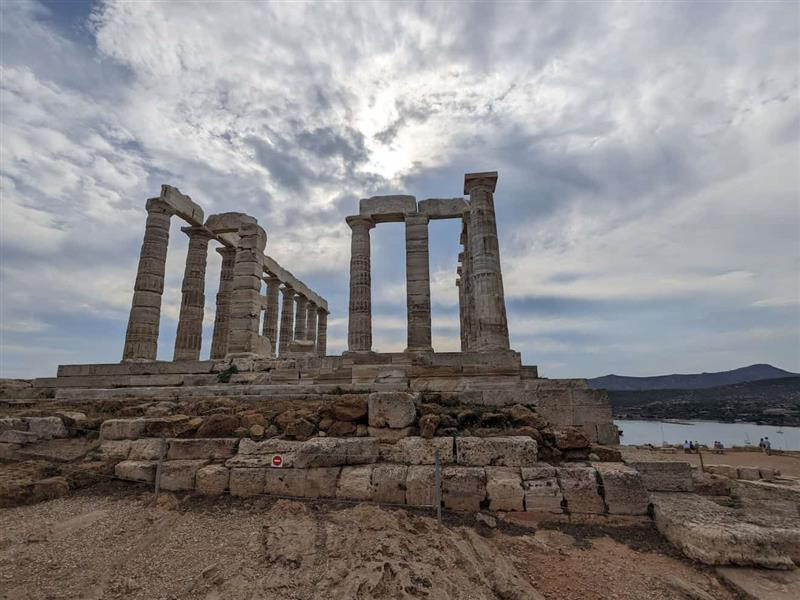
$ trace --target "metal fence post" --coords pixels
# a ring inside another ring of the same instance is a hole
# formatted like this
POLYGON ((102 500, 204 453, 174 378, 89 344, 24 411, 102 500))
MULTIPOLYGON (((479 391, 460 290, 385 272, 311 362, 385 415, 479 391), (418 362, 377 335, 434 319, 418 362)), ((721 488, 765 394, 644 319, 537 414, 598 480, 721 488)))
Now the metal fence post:
POLYGON ((435 479, 434 500, 436 508, 437 519, 441 524, 441 472, 440 451, 437 447, 435 450, 435 479))
POLYGON ((167 449, 167 444, 166 439, 162 436, 161 440, 160 453, 159 459, 157 464, 155 477, 154 488, 154 492, 153 505, 155 505, 159 494, 160 486, 160 480, 162 468, 162 464, 165 458, 167 449))

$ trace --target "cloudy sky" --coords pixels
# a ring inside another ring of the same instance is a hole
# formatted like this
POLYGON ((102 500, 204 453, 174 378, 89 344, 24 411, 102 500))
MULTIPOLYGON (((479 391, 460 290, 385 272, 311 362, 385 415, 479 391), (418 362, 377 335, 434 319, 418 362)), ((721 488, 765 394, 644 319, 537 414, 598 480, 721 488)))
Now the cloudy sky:
MULTIPOLYGON (((465 171, 499 170, 496 204, 512 345, 545 376, 637 375, 723 370, 761 361, 800 371, 800 16, 797 2, 441 3, 25 2, 6 0, 0 4, 2 57, 0 376, 50 376, 59 363, 114 362, 120 359, 145 217, 144 201, 170 182, 211 212, 242 211, 255 215, 269 233, 267 252, 330 300, 329 353, 339 353, 346 345, 349 236, 343 217, 356 212, 359 197, 404 192, 422 198, 461 195, 465 171)), ((393 352, 406 346, 404 232, 401 224, 385 224, 372 231, 374 349, 393 352)), ((458 348, 458 313, 455 280, 459 225, 439 220, 430 225, 434 349, 445 351, 458 348)), ((187 241, 173 218, 158 357, 171 359, 187 241)), ((211 251, 207 281, 207 326, 212 323, 220 257, 211 251)), ((208 328, 203 353, 211 347, 208 328)))

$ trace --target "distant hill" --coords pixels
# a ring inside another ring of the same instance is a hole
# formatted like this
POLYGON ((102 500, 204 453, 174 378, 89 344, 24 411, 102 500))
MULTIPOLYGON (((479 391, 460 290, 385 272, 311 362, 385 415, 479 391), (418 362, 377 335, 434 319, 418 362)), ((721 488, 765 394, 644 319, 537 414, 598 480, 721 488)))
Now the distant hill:
POLYGON ((635 377, 615 375, 608 375, 587 380, 589 387, 595 389, 605 389, 611 391, 687 390, 717 387, 756 381, 800 376, 800 374, 793 373, 767 364, 755 364, 749 366, 727 371, 712 373, 688 374, 677 374, 646 377, 635 377))
POLYGON ((800 426, 800 377, 766 379, 711 388, 686 389, 609 391, 609 397, 614 417, 619 419, 696 420, 706 420, 726 422, 745 422, 775 425, 800 426))

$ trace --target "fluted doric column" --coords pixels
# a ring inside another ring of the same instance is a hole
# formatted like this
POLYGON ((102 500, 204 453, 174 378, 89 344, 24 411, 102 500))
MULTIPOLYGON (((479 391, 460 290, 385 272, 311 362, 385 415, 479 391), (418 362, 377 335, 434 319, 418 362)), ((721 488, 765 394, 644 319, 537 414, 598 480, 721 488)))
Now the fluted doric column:
POLYGON ((293 320, 295 291, 290 287, 286 286, 281 289, 282 299, 282 308, 281 313, 278 351, 280 356, 285 356, 290 350, 290 344, 293 338, 293 320))
POLYGON ((460 265, 457 269, 458 277, 455 283, 458 289, 459 307, 460 339, 460 344, 461 352, 466 352, 468 348, 467 341, 467 327, 465 317, 466 317, 463 278, 463 269, 460 265))
POLYGON ((220 273, 220 280, 216 300, 216 308, 210 359, 223 359, 227 354, 229 331, 231 295, 233 288, 233 283, 236 249, 223 246, 215 250, 222 256, 222 263, 220 273))
POLYGON ((257 223, 245 223, 238 228, 239 239, 235 261, 231 307, 230 327, 227 357, 254 357, 269 356, 270 349, 260 334, 259 325, 262 308, 261 290, 263 273, 263 254, 267 239, 266 233, 257 223))
POLYGON ((152 361, 156 359, 162 297, 164 284, 165 264, 168 247, 170 219, 173 213, 167 204, 155 198, 146 202, 147 217, 144 238, 142 244, 123 354, 123 361, 152 361))
POLYGON ((207 263, 208 244, 213 235, 203 227, 186 227, 181 229, 189 236, 189 241, 182 287, 182 298, 174 350, 173 360, 199 360, 202 343, 202 336, 205 296, 204 292, 207 263))
POLYGON ((278 338, 279 294, 281 282, 277 277, 271 276, 267 278, 267 293, 266 312, 263 325, 263 335, 269 339, 272 355, 276 354, 278 338))
POLYGON ((306 311, 307 316, 306 323, 306 340, 316 343, 317 331, 317 308, 315 304, 308 300, 306 311))
POLYGON ((497 179, 497 172, 465 174, 464 193, 470 196, 468 223, 468 263, 470 271, 471 295, 474 304, 473 323, 475 338, 475 351, 509 350, 509 339, 497 234, 493 196, 497 179))
POLYGON ((348 350, 354 352, 370 352, 372 344, 371 302, 370 229, 375 226, 372 220, 358 216, 351 216, 346 219, 352 231, 351 246, 349 315, 348 330, 348 350))
POLYGON ((318 308, 317 313, 318 317, 317 322, 317 327, 316 350, 317 355, 322 357, 326 356, 327 346, 327 318, 328 312, 322 308, 318 308))
POLYGON ((298 293, 295 297, 295 311, 294 340, 301 341, 306 339, 306 329, 307 317, 306 313, 307 305, 307 299, 298 293))
POLYGON ((405 220, 406 247, 407 335, 407 351, 432 351, 431 338, 431 298, 430 287, 428 223, 429 219, 427 215, 406 215, 405 220))

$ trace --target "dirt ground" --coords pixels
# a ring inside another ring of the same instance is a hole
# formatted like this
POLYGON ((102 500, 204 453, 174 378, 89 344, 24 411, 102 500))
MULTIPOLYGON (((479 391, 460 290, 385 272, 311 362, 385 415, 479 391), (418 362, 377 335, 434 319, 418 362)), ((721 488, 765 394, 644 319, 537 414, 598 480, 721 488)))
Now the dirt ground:
MULTIPOLYGON (((800 454, 773 454, 769 455, 756 451, 751 452, 743 451, 727 451, 723 454, 715 454, 708 451, 702 451, 704 464, 722 464, 734 466, 747 466, 771 468, 779 470, 783 475, 800 476, 800 454)), ((666 453, 655 450, 647 450, 624 446, 619 446, 625 460, 659 460, 672 461, 677 460, 700 466, 700 457, 696 454, 687 454, 680 450, 675 453, 666 453)))
POLYGON ((0 510, 0 597, 4 600, 125 598, 154 600, 203 599, 207 600, 268 599, 412 599, 612 599, 628 600, 704 598, 735 599, 707 569, 691 563, 669 548, 646 518, 616 528, 607 525, 541 524, 536 528, 500 521, 495 529, 477 523, 472 516, 447 515, 442 525, 425 510, 386 509, 372 505, 222 497, 214 499, 162 497, 157 507, 147 506, 152 496, 145 488, 122 483, 104 483, 55 500, 0 510))

